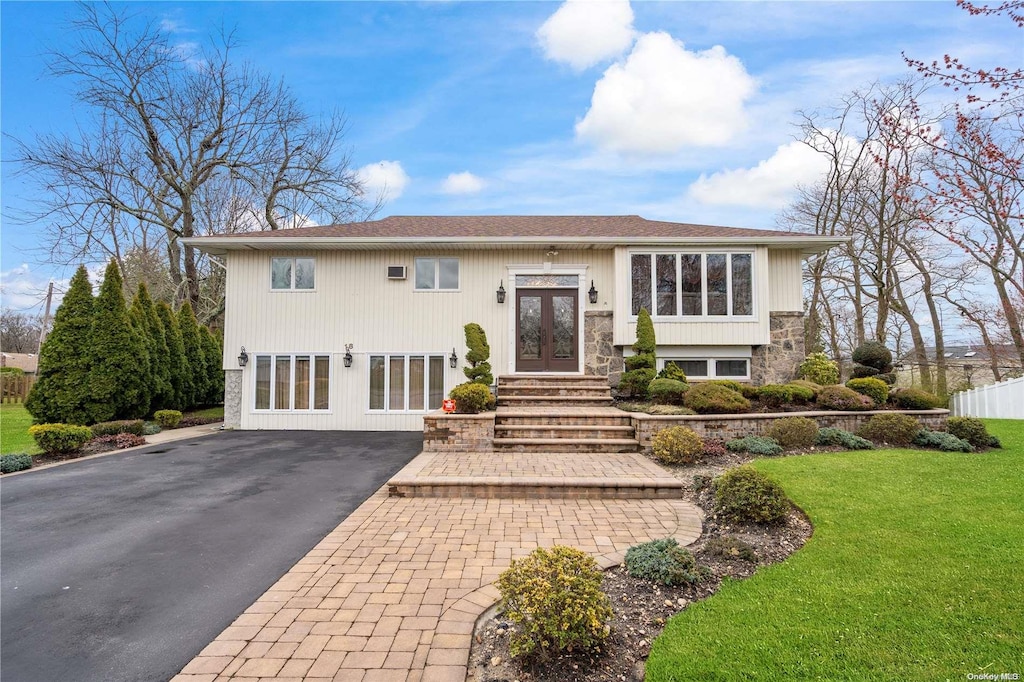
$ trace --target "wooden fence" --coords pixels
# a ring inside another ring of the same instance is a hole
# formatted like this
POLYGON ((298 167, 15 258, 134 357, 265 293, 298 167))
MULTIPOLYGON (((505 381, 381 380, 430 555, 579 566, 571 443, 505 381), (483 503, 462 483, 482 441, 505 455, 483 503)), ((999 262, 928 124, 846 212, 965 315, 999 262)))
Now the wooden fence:
POLYGON ((957 393, 952 396, 950 408, 953 415, 992 418, 1024 419, 1024 378, 1017 378, 996 383, 957 393))
POLYGON ((36 379, 35 375, 15 375, 0 373, 0 400, 4 403, 21 403, 25 401, 36 379))

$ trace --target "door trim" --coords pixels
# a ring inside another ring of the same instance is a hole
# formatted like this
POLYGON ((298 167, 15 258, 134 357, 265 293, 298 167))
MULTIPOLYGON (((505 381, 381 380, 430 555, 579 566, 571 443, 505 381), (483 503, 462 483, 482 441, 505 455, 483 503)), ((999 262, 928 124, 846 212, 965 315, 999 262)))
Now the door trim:
POLYGON ((507 358, 506 373, 516 374, 516 330, 517 326, 516 313, 516 275, 537 275, 541 274, 560 275, 575 275, 579 277, 578 284, 577 303, 578 347, 577 351, 579 362, 577 372, 541 372, 547 374, 581 375, 585 373, 584 337, 585 327, 585 316, 589 283, 587 278, 588 264, 553 264, 549 262, 540 264, 519 264, 506 266, 506 273, 510 294, 506 300, 508 309, 507 320, 507 358))

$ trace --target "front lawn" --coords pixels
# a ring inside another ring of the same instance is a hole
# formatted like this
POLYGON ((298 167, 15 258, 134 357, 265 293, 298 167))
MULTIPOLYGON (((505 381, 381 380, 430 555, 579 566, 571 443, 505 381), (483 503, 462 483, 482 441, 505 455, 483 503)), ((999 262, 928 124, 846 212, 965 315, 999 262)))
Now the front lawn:
POLYGON ((647 664, 647 680, 823 679, 838 680, 887 679, 918 680, 966 679, 968 673, 1024 673, 1024 421, 987 420, 990 430, 1001 438, 1005 449, 976 454, 891 450, 760 459, 754 465, 777 479, 811 519, 816 531, 806 546, 783 563, 762 569, 747 581, 727 581, 717 594, 673 617, 653 648, 647 664))
POLYGON ((2 403, 0 407, 0 454, 18 453, 22 452, 30 454, 36 454, 42 452, 28 432, 28 428, 33 424, 32 416, 21 403, 2 403))

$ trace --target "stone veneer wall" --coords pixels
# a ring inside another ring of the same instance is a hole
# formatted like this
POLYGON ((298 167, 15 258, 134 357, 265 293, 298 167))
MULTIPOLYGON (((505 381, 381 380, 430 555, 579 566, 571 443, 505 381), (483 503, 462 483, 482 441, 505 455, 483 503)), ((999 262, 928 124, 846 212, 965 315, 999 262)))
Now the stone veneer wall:
POLYGON ((751 381, 754 385, 775 384, 783 384, 795 379, 798 367, 805 357, 804 332, 804 316, 802 312, 770 312, 770 344, 754 347, 751 360, 751 381))
POLYGON ((493 447, 495 412, 487 412, 479 414, 447 414, 437 411, 424 416, 424 436, 423 451, 428 452, 459 452, 490 451, 493 447))
MULTIPOLYGON (((725 440, 753 435, 762 435, 775 419, 799 416, 814 419, 820 427, 832 427, 854 432, 872 415, 891 413, 893 411, 863 411, 859 412, 821 411, 751 414, 701 415, 651 415, 640 413, 631 413, 636 436, 645 450, 650 450, 652 436, 662 429, 674 426, 686 426, 705 438, 717 438, 725 440)), ((932 430, 945 430, 949 410, 943 409, 928 410, 904 410, 899 412, 916 417, 923 426, 932 430)))
POLYGON ((238 429, 241 425, 242 403, 242 378, 243 374, 242 370, 225 370, 224 422, 224 428, 229 429, 238 429))
POLYGON ((586 311, 584 318, 584 371, 586 375, 597 376, 608 376, 610 385, 614 386, 618 384, 624 369, 624 365, 622 349, 613 345, 613 311, 586 311))

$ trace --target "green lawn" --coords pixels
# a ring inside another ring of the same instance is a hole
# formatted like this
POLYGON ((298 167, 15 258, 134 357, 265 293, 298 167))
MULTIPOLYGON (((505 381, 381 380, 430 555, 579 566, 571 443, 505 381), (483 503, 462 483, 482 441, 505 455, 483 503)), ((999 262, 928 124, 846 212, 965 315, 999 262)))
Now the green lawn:
POLYGON ((988 420, 990 430, 1002 439, 1005 449, 977 455, 897 450, 760 459, 755 466, 776 478, 812 519, 816 531, 806 546, 783 563, 760 570, 747 581, 728 581, 717 594, 674 617, 654 644, 647 666, 647 680, 863 680, 867 679, 962 680, 970 673, 1024 673, 1024 421, 988 420))
POLYGON ((32 417, 21 403, 2 403, 0 407, 0 454, 4 454, 24 452, 34 454, 41 452, 28 432, 28 428, 32 423, 32 417))
POLYGON ((185 413, 186 416, 195 417, 202 417, 223 419, 224 415, 224 405, 219 405, 185 413))

